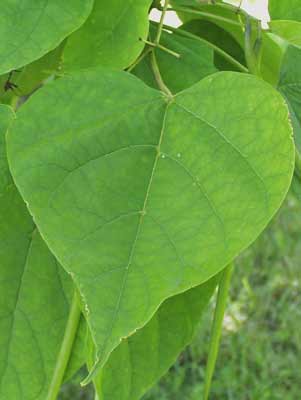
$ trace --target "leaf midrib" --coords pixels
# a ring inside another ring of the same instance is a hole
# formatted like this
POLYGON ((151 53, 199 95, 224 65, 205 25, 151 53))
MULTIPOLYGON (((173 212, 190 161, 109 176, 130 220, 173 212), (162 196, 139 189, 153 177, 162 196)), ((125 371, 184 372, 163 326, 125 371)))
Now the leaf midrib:
MULTIPOLYGON (((130 266, 132 262, 136 246, 141 228, 146 212, 146 208, 155 172, 159 158, 161 154, 161 146, 164 134, 165 127, 167 115, 168 108, 171 102, 167 104, 164 114, 162 123, 162 127, 158 143, 157 149, 157 153, 155 158, 146 193, 142 209, 140 212, 140 217, 138 222, 137 227, 136 233, 129 256, 129 259, 125 269, 121 287, 119 296, 116 303, 115 310, 110 327, 107 334, 102 347, 98 352, 99 359, 101 359, 106 347, 112 332, 120 310, 120 306, 126 285, 128 275, 130 266)), ((91 372, 92 373, 98 365, 99 361, 95 363, 91 372)), ((101 361, 101 365, 105 364, 106 359, 101 361)))

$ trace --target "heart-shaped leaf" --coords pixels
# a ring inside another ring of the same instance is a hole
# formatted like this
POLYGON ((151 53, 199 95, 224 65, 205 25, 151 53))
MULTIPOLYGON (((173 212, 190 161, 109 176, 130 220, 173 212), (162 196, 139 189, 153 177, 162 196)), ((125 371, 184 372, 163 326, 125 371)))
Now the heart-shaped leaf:
POLYGON ((0 74, 2 74, 23 66, 41 57, 45 54, 57 47, 62 40, 82 25, 90 13, 93 5, 93 0, 35 0, 34 2, 31 0, 1 0, 0 25, 0 74))
POLYGON ((128 1, 120 0, 100 1, 96 0, 94 6, 93 11, 84 25, 79 30, 69 37, 65 48, 63 60, 63 68, 69 71, 101 66, 123 69, 131 64, 137 57, 144 47, 144 43, 140 40, 147 38, 149 25, 148 16, 149 9, 152 2, 151 0, 142 0, 128 1))
POLYGON ((212 75, 176 96, 169 103, 161 93, 146 86, 136 78, 126 73, 96 70, 64 78, 48 85, 33 96, 21 109, 8 137, 9 159, 14 178, 46 242, 65 268, 72 274, 86 302, 86 316, 97 350, 96 364, 104 364, 108 356, 121 340, 146 324, 165 299, 206 281, 220 270, 259 235, 281 204, 291 180, 294 164, 294 146, 287 108, 281 96, 269 85, 249 75, 227 72, 212 75))
POLYGON ((192 340, 207 304, 214 291, 217 281, 216 276, 207 282, 186 292, 173 297, 165 301, 150 321, 140 330, 124 341, 114 350, 106 364, 94 381, 99 400, 113 399, 124 400, 137 400, 173 365, 180 353, 192 340))
MULTIPOLYGON (((69 302, 72 296, 72 281, 50 252, 38 233, 22 199, 12 181, 8 168, 6 157, 4 134, 8 123, 12 116, 12 111, 7 107, 0 104, 0 248, 0 345, 0 399, 37 400, 44 400, 50 383, 63 337, 69 309, 69 302)), ((76 354, 72 356, 66 376, 72 375, 83 363, 83 351, 78 350, 83 347, 83 335, 85 328, 83 320, 78 336, 76 348, 76 354)))

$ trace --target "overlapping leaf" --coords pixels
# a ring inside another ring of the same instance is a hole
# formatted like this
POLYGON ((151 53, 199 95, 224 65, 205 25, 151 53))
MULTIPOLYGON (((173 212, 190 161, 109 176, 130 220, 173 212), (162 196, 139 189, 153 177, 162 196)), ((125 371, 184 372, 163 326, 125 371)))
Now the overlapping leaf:
POLYGON ((299 0, 269 0, 269 9, 272 19, 276 19, 285 20, 285 19, 301 21, 301 4, 299 0))
POLYGON ((96 0, 93 11, 83 27, 73 34, 68 40, 64 53, 64 70, 75 70, 88 68, 98 66, 104 66, 113 68, 122 69, 130 65, 137 57, 142 50, 144 45, 141 39, 147 39, 149 25, 148 18, 148 13, 152 0, 140 0, 132 1, 116 0, 104 1, 96 0))
POLYGON ((58 46, 61 41, 66 37, 81 26, 87 18, 91 11, 94 0, 34 0, 25 0, 21 1, 17 0, 1 0, 0 27, 0 74, 2 74, 23 66, 41 57, 58 46))
POLYGON ((114 399, 123 400, 138 400, 168 369, 175 361, 177 357, 184 347, 191 342, 203 312, 213 292, 217 282, 217 278, 213 278, 207 282, 182 294, 173 297, 164 302, 152 319, 144 327, 129 338, 123 341, 111 355, 107 363, 95 380, 95 386, 100 400, 114 399))
POLYGON ((301 23, 296 21, 279 20, 277 21, 272 21, 270 24, 271 31, 275 34, 279 36, 289 43, 297 46, 301 46, 301 23))
POLYGON ((8 137, 10 163, 15 180, 48 244, 63 265, 73 276, 86 302, 86 316, 97 350, 96 364, 102 365, 122 338, 128 337, 148 322, 165 299, 204 282, 214 275, 257 237, 280 206, 290 183, 294 165, 294 150, 287 108, 282 98, 272 87, 252 76, 227 72, 212 75, 176 96, 168 104, 161 93, 146 86, 136 78, 125 73, 114 73, 98 70, 67 77, 47 86, 32 97, 21 109, 16 122, 8 137))
MULTIPOLYGON (((0 399, 37 400, 44 400, 53 372, 64 331, 69 308, 69 300, 72 293, 72 283, 64 270, 57 263, 38 233, 22 199, 13 183, 7 166, 4 135, 9 120, 13 114, 7 106, 0 106, 0 221, 0 259, 1 263, 0 278, 0 393, 0 399)), ((79 336, 76 355, 72 358, 68 372, 69 376, 82 365, 84 359, 82 350, 82 336, 79 336)), ((80 332, 83 334, 84 324, 80 332)))

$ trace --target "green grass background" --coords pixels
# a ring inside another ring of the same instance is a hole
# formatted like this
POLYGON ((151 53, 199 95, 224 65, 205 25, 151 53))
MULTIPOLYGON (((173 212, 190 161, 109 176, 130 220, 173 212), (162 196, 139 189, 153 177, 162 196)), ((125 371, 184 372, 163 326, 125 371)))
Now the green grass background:
MULTIPOLYGON (((212 389, 211 400, 301 400, 301 204, 290 194, 284 205, 268 228, 254 244, 237 259, 232 281, 230 300, 225 318, 222 342, 212 389)), ((190 346, 182 353, 177 362, 153 389, 144 396, 142 400, 201 400, 202 396, 206 357, 208 350, 210 326, 214 305, 213 300, 200 327, 198 335, 190 346)), ((93 400, 93 395, 91 388, 81 391, 78 385, 79 376, 75 382, 64 386, 59 400, 93 400)))

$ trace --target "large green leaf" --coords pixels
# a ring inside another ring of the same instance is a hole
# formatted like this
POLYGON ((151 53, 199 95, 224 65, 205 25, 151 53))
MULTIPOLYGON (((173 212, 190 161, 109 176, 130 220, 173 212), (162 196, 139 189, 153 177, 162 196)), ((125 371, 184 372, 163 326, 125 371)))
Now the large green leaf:
POLYGON ((301 49, 296 46, 290 45, 287 50, 283 59, 278 87, 279 90, 283 95, 287 101, 290 109, 291 114, 291 118, 294 129, 295 138, 296 144, 299 150, 301 150, 301 72, 300 68, 301 58, 301 49))
MULTIPOLYGON (((12 113, 8 107, 0 106, 0 222, 0 259, 1 263, 0 276, 0 393, 0 399, 37 400, 45 400, 45 395, 52 376, 63 335, 69 308, 69 301, 72 294, 72 282, 66 273, 58 264, 39 235, 22 199, 13 183, 9 173, 6 158, 4 135, 7 125, 12 113)), ((81 350, 83 343, 84 322, 82 323, 77 342, 77 350, 71 360, 67 375, 71 375, 82 365, 84 358, 81 350)))
POLYGON ((0 23, 0 74, 2 74, 23 66, 37 59, 57 47, 62 40, 82 25, 90 13, 93 5, 93 0, 34 0, 1 0, 0 23))
POLYGON ((60 79, 40 90, 22 107, 8 137, 9 160, 15 180, 46 242, 65 268, 72 274, 86 302, 86 317, 97 347, 96 363, 104 364, 108 356, 121 340, 145 325, 165 299, 200 284, 216 274, 259 235, 279 207, 289 187, 294 165, 294 150, 287 108, 281 96, 269 85, 253 76, 228 72, 212 75, 174 97, 168 104, 163 94, 146 86, 136 78, 126 73, 95 70, 60 79))
POLYGON ((130 65, 137 57, 142 50, 144 45, 140 38, 146 39, 148 34, 148 13, 152 0, 140 0, 132 1, 116 0, 104 1, 96 0, 93 11, 83 27, 76 32, 68 39, 64 54, 64 70, 75 70, 93 67, 100 65, 113 68, 122 69, 130 65))
POLYGON ((98 395, 99 400, 115 399, 122 400, 137 400, 169 369, 185 346, 191 342, 208 302, 216 286, 217 279, 213 278, 207 282, 182 294, 173 297, 164 302, 154 316, 144 327, 129 338, 125 340, 114 350, 105 366, 94 381, 98 395))
MULTIPOLYGON (((167 48, 179 54, 180 57, 178 58, 160 49, 156 49, 155 52, 162 77, 164 81, 173 93, 176 93, 191 86, 203 78, 217 71, 214 62, 214 50, 207 44, 196 39, 187 38, 175 33, 171 34, 163 31, 160 43, 167 48)), ((138 64, 138 65, 132 72, 152 87, 157 88, 157 84, 153 75, 150 63, 150 58, 148 57, 138 64)))
POLYGON ((272 19, 278 19, 283 20, 288 19, 301 21, 301 5, 300 0, 269 0, 269 9, 272 19))

